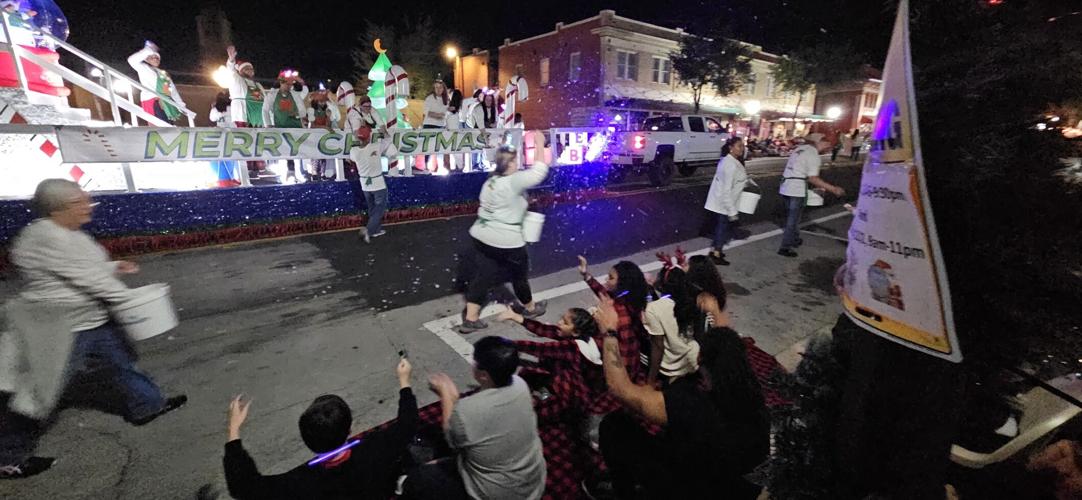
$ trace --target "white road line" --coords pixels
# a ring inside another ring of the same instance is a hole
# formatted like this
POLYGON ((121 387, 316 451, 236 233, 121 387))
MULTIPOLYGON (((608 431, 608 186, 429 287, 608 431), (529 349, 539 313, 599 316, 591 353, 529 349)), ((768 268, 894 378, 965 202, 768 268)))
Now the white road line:
POLYGON ((848 242, 849 239, 833 235, 826 234, 814 231, 802 230, 801 233, 811 235, 843 242, 848 242))
MULTIPOLYGON (((453 315, 424 323, 423 327, 433 333, 467 361, 472 363, 473 345, 454 329, 461 324, 461 315, 453 315)), ((588 289, 588 285, 583 281, 577 281, 565 285, 534 293, 535 300, 548 300, 588 289)), ((779 236, 784 232, 781 228, 753 235, 746 239, 732 242, 725 246, 726 250, 746 245, 755 242, 779 236)), ((834 214, 807 221, 802 226, 813 225, 837 219, 852 214, 848 211, 842 211, 834 214)), ((501 304, 492 304, 482 310, 480 316, 484 318, 493 316, 505 310, 505 306, 501 304)), ((660 261, 654 260, 639 267, 645 272, 650 272, 659 270, 663 267, 660 261)), ((712 249, 708 247, 686 254, 690 256, 697 255, 706 255, 712 249)), ((603 284, 607 279, 605 275, 595 278, 603 284)))

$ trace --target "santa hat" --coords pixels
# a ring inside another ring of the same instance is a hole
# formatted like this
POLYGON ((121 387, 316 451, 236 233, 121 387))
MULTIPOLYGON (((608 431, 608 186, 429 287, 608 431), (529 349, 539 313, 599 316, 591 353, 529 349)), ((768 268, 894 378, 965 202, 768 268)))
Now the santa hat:
POLYGON ((237 71, 242 71, 247 68, 255 69, 254 68, 253 66, 250 62, 246 61, 240 61, 242 62, 237 62, 236 67, 237 71))

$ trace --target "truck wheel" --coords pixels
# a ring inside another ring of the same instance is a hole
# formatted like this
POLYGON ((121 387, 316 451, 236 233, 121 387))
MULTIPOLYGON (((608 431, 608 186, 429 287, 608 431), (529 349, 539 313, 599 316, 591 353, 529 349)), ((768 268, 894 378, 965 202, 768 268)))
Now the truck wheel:
POLYGON ((613 184, 620 183, 624 181, 627 175, 628 171, 626 168, 611 168, 608 172, 608 183, 613 184))
POLYGON ((688 177, 692 176, 698 167, 685 163, 678 165, 678 170, 682 177, 688 177))
POLYGON ((672 157, 667 156, 663 156, 656 159, 651 166, 648 172, 649 178, 652 184, 657 187, 666 186, 671 183, 675 168, 672 157))

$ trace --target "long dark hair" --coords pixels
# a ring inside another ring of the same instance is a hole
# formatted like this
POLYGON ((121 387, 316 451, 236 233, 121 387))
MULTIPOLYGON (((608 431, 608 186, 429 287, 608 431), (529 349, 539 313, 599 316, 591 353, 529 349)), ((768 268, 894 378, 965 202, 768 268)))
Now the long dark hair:
POLYGON ((685 335, 689 332, 689 328, 697 318, 697 310, 695 296, 689 293, 686 273, 680 267, 673 267, 661 271, 655 284, 655 290, 661 295, 669 297, 675 304, 674 311, 680 332, 685 335))
POLYGON ((724 310, 727 298, 727 293, 722 279, 715 265, 705 256, 697 255, 689 258, 689 267, 686 278, 689 288, 689 292, 692 297, 696 297, 701 293, 708 293, 714 296, 718 303, 720 309, 724 310))
POLYGON ((449 92, 450 98, 448 104, 448 108, 453 108, 456 112, 461 109, 463 98, 462 92, 457 89, 450 89, 449 92))
POLYGON ((759 426, 765 436, 769 431, 769 421, 761 386, 749 363, 745 345, 736 332, 726 327, 709 329, 699 341, 700 345, 700 372, 705 371, 709 381, 709 391, 711 399, 719 412, 741 421, 759 426))
POLYGON ((495 96, 491 94, 484 94, 481 98, 480 105, 483 112, 483 121, 482 128, 487 128, 496 124, 499 105, 495 96), (490 107, 487 103, 488 97, 492 97, 492 104, 490 107))
POLYGON ((622 300, 630 309, 633 316, 638 317, 645 309, 650 289, 641 270, 635 263, 628 261, 620 261, 613 267, 618 275, 614 293, 614 299, 622 300))
POLYGON ((231 101, 228 93, 224 92, 219 92, 216 96, 214 107, 216 109, 220 112, 224 113, 230 106, 231 101))

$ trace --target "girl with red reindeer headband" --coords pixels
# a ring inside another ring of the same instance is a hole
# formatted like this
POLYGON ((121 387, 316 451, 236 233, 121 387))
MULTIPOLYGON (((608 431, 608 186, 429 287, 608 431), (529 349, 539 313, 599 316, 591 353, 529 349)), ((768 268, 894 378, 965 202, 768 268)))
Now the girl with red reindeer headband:
POLYGON ((686 276, 687 261, 684 252, 678 246, 673 257, 663 251, 656 254, 663 266, 653 283, 654 294, 652 301, 648 303, 643 318, 644 326, 651 337, 652 343, 659 355, 657 359, 652 356, 648 380, 660 379, 667 382, 679 377, 695 372, 698 368, 699 344, 693 337, 691 326, 697 315, 697 311, 694 297, 689 293, 686 276))

